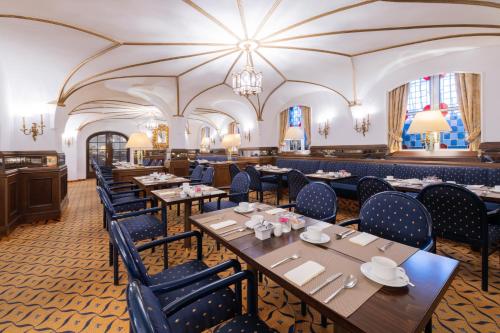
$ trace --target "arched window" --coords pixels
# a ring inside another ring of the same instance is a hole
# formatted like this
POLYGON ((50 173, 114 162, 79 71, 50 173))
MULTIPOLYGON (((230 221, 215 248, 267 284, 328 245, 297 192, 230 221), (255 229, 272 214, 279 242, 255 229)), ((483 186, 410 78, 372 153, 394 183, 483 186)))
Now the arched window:
POLYGON ((440 145, 441 149, 467 149, 469 146, 467 139, 468 134, 462 120, 457 93, 457 86, 454 72, 437 75, 424 77, 409 83, 409 87, 406 120, 403 129, 402 140, 402 149, 423 149, 424 146, 422 142, 423 134, 411 134, 407 133, 409 127, 416 113, 437 108, 441 109, 445 118, 449 124, 452 130, 448 132, 441 133, 440 138, 440 145))
POLYGON ((95 159, 100 166, 105 167, 111 167, 113 163, 121 161, 128 161, 129 157, 129 149, 125 148, 128 138, 123 134, 115 132, 100 132, 92 134, 87 140, 87 178, 91 178, 95 176, 92 169, 91 164, 92 159, 95 159))

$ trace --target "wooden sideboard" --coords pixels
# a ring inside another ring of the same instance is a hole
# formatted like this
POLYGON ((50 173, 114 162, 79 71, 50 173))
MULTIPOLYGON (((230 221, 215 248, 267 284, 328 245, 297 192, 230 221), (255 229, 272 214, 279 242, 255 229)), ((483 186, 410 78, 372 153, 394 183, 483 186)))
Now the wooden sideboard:
POLYGON ((56 220, 60 218, 63 210, 68 201, 67 194, 68 190, 67 181, 67 168, 64 164, 64 156, 52 151, 48 152, 0 152, 0 235, 8 235, 20 224, 44 220, 56 220))

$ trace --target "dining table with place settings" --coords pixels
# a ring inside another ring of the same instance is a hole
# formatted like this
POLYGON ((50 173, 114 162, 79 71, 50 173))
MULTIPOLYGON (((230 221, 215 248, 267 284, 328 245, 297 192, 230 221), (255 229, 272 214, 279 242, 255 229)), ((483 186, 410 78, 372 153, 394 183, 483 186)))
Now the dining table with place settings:
POLYGON ((278 199, 277 197, 278 203, 280 199, 281 201, 281 192, 284 186, 283 185, 284 176, 288 174, 288 172, 292 170, 293 169, 287 168, 282 168, 272 165, 256 165, 255 168, 258 171, 263 175, 272 175, 277 177, 278 191, 277 190, 278 199))
POLYGON ((140 188, 145 190, 147 194, 150 194, 152 190, 154 190, 171 187, 178 186, 184 183, 188 182, 189 184, 190 180, 186 178, 167 173, 152 173, 152 174, 141 176, 137 176, 132 178, 133 182, 140 188))
POLYGON ((340 172, 315 172, 317 173, 306 174, 306 177, 312 180, 322 181, 327 183, 329 182, 343 180, 355 178, 358 176, 345 172, 346 173, 340 172))
POLYGON ((434 310, 457 272, 458 265, 457 261, 352 229, 305 217, 274 206, 255 203, 244 210, 231 208, 189 217, 193 225, 231 251, 247 264, 249 270, 262 273, 334 322, 335 332, 421 332, 429 321, 434 310), (288 219, 303 220, 301 229, 291 228, 288 232, 262 240, 256 236, 260 224, 277 225, 288 219), (379 279, 382 274, 394 274, 392 280, 379 279), (313 231, 327 237, 314 240, 313 231))

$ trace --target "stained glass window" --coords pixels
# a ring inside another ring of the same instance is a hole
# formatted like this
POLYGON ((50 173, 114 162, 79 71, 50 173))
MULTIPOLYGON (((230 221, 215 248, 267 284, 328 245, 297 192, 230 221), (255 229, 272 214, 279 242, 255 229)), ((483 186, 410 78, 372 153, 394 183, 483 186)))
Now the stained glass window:
MULTIPOLYGON (((289 108, 289 116, 288 123, 289 127, 302 127, 302 110, 301 106, 296 105, 289 108)), ((286 146, 287 150, 301 150, 308 148, 304 146, 306 141, 306 134, 304 131, 304 140, 286 140, 286 146)))

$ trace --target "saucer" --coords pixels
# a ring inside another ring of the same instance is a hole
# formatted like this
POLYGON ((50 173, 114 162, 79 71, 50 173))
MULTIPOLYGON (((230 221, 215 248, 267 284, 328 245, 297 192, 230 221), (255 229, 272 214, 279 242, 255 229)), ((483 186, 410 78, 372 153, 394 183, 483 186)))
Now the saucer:
POLYGON ((304 241, 314 244, 322 244, 326 243, 330 241, 330 237, 327 234, 323 233, 321 235, 321 239, 319 240, 312 240, 307 237, 307 232, 303 232, 300 234, 300 238, 304 241))
POLYGON ((245 214, 245 213, 249 213, 254 211, 254 207, 253 206, 249 206, 246 210, 241 208, 238 206, 237 205, 234 209, 235 212, 245 214))
POLYGON ((408 285, 409 279, 407 275, 401 271, 397 271, 397 278, 390 280, 386 280, 377 276, 372 273, 372 262, 366 262, 360 266, 361 272, 368 278, 373 281, 385 286, 394 287, 403 287, 408 285))

